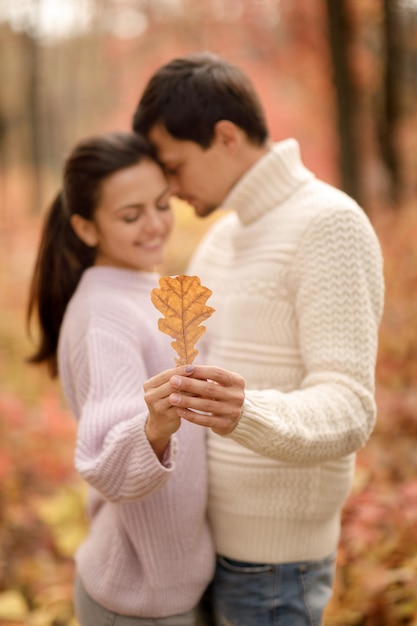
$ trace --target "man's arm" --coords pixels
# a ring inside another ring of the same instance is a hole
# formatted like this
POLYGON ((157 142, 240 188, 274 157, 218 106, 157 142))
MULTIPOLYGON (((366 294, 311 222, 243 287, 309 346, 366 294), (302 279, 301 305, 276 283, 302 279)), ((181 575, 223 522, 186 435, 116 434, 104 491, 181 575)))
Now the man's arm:
POLYGON ((382 258, 376 237, 365 217, 359 211, 329 210, 312 223, 301 242, 293 267, 293 279, 300 349, 305 373, 298 388, 287 393, 278 389, 242 390, 247 398, 239 416, 233 401, 237 389, 235 375, 231 373, 226 393, 221 380, 217 380, 215 369, 196 368, 196 375, 189 379, 172 379, 175 390, 195 395, 194 400, 184 399, 177 392, 170 400, 180 408, 182 417, 209 427, 259 454, 290 463, 314 463, 337 458, 354 452, 366 442, 375 422, 374 380, 378 329, 382 310, 383 296, 382 258), (209 412, 211 416, 200 416, 188 411, 186 407, 209 412), (207 377, 221 386, 211 388, 203 381, 207 377))

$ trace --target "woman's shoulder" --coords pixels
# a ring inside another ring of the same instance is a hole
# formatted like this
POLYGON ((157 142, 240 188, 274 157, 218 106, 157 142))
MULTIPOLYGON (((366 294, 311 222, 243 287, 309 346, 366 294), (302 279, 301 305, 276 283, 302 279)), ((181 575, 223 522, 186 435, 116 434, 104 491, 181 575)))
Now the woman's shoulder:
POLYGON ((143 280, 141 276, 134 272, 124 271, 112 271, 117 268, 98 268, 92 267, 84 273, 68 307, 66 317, 70 317, 90 331, 96 329, 124 335, 137 334, 144 322, 153 314, 150 294, 151 288, 157 284, 157 278, 147 277, 143 280))

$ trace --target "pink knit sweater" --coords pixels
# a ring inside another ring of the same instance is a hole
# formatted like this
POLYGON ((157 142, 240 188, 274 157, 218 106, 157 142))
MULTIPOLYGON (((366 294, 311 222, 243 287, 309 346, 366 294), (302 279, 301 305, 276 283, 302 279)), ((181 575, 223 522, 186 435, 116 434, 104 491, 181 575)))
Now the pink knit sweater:
POLYGON ((61 332, 58 353, 60 378, 67 401, 78 421, 78 435, 75 454, 76 469, 89 485, 89 511, 91 522, 89 533, 76 555, 78 573, 91 597, 108 609, 125 614, 149 617, 162 617, 186 612, 196 605, 212 575, 214 564, 213 549, 206 519, 206 473, 205 430, 185 421, 174 437, 161 465, 145 435, 147 408, 143 398, 143 381, 164 369, 174 366, 174 354, 168 337, 159 332, 157 322, 160 315, 150 301, 150 290, 159 284, 157 274, 105 267, 93 267, 86 271, 67 309, 61 332))

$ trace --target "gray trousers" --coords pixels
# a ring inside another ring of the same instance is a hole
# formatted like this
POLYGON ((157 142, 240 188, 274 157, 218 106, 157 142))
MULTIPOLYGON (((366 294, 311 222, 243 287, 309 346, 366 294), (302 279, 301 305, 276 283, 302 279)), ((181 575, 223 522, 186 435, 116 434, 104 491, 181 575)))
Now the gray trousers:
POLYGON ((197 612, 193 610, 184 614, 162 618, 146 618, 131 616, 125 616, 112 612, 95 602, 87 593, 79 577, 77 577, 75 583, 75 595, 74 599, 76 616, 81 626, 196 626, 197 622, 197 612))

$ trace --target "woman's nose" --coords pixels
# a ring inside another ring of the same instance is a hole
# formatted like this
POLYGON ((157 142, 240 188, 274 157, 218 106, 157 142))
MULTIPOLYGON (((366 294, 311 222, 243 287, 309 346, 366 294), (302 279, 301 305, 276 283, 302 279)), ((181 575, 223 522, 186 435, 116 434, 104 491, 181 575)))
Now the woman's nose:
POLYGON ((156 209, 151 209, 148 213, 146 217, 145 225, 145 229, 149 232, 162 232, 164 229, 164 222, 163 217, 161 212, 156 209))

